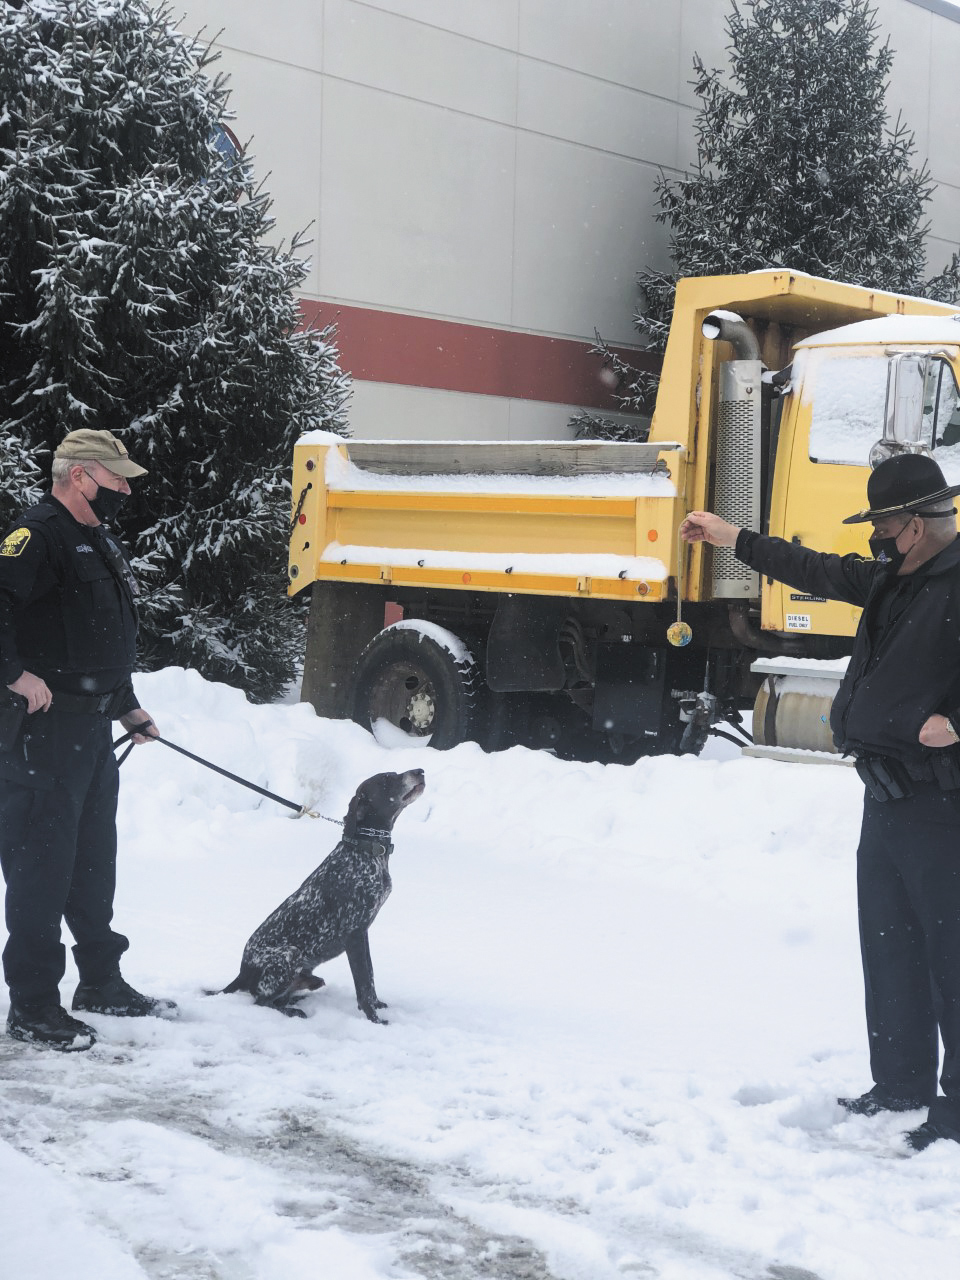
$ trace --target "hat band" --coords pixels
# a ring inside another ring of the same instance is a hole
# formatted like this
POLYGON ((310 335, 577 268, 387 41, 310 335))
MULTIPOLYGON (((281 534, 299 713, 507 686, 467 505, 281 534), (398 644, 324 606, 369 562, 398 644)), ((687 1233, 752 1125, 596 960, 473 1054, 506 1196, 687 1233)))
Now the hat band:
POLYGON ((928 504, 943 502, 960 494, 960 484, 954 484, 935 492, 904 499, 887 507, 862 509, 854 515, 845 518, 843 523, 860 523, 879 520, 895 514, 917 515, 929 518, 948 517, 956 513, 955 509, 944 511, 930 511, 928 504))
POLYGON ((850 517, 846 522, 854 519, 862 522, 879 520, 892 515, 902 514, 927 518, 947 518, 958 513, 956 506, 947 511, 928 511, 903 505, 898 505, 892 507, 880 509, 863 509, 854 517, 850 517))

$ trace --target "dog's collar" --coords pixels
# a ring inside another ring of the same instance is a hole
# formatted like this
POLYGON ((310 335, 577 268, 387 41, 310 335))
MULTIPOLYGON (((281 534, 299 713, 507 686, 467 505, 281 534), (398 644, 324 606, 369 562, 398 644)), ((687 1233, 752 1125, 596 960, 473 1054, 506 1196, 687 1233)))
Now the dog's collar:
POLYGON ((390 830, 370 827, 357 827, 353 835, 342 837, 347 841, 358 843, 367 841, 379 843, 386 846, 392 845, 392 834, 390 830))

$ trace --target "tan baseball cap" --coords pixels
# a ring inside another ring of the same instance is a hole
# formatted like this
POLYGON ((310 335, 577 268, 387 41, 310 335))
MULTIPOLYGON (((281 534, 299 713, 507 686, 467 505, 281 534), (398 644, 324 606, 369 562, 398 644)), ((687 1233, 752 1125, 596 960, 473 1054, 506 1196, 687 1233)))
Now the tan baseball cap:
POLYGON ((130 458, 124 445, 108 430, 81 429, 68 433, 54 452, 56 458, 79 462, 96 461, 118 476, 130 478, 147 474, 147 470, 136 463, 130 458))

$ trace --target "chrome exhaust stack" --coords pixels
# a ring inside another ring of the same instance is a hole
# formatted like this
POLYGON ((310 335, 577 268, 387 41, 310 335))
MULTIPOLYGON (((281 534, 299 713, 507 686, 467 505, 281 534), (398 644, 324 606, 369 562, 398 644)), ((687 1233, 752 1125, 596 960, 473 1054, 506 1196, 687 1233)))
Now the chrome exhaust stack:
POLYGON ((757 339, 744 320, 733 312, 717 310, 708 314, 702 322, 701 330, 704 337, 713 341, 726 341, 734 347, 735 360, 760 361, 760 349, 757 339))
MULTIPOLYGON (((761 377, 763 368, 757 339, 741 317, 729 311, 718 310, 708 314, 702 323, 702 335, 710 341, 726 341, 734 347, 735 359, 720 364, 714 457, 716 461, 712 507, 716 514, 733 524, 757 530, 761 521, 761 377)), ((760 576, 737 559, 730 548, 713 548, 712 593, 716 599, 749 600, 759 598, 760 576)))

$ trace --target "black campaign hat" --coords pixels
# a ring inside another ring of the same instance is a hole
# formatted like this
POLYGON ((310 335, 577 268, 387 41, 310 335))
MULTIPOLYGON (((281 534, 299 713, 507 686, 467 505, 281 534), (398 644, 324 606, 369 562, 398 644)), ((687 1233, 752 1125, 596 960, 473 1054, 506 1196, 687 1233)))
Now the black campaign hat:
POLYGON ((949 486, 938 464, 929 455, 904 453, 885 459, 870 474, 867 484, 868 508, 844 519, 843 524, 869 522, 892 514, 945 515, 949 513, 929 512, 928 507, 960 493, 960 485, 949 486))

